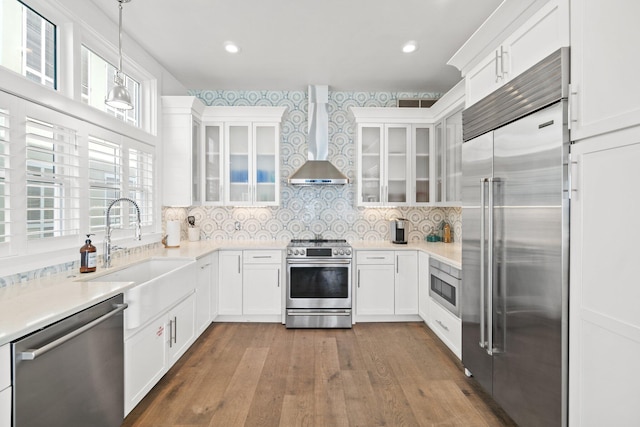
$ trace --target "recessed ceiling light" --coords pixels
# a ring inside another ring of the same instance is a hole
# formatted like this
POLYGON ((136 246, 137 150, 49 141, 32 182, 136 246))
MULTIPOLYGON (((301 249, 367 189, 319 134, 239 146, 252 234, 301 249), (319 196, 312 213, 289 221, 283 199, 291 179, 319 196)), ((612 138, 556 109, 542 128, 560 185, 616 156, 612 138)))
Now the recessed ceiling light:
POLYGON ((240 50, 239 46, 232 42, 225 42, 224 46, 225 50, 229 53, 238 53, 240 50))
POLYGON ((411 53, 417 50, 417 42, 413 41, 409 41, 403 45, 402 50, 403 53, 411 53))

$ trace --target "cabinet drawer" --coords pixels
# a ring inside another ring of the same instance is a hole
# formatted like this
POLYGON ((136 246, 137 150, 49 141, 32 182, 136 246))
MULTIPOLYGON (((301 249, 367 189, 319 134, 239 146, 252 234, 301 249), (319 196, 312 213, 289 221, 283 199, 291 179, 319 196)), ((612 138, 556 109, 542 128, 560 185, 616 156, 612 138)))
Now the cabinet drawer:
POLYGON ((4 344, 0 349, 0 391, 11 385, 11 369, 10 348, 10 344, 4 344))
POLYGON ((430 297, 429 312, 429 326, 439 337, 454 353, 459 359, 461 356, 461 321, 432 299, 430 297))
POLYGON ((274 250, 248 250, 243 252, 244 264, 250 264, 281 263, 282 259, 282 251, 274 250))
POLYGON ((357 251, 356 262, 361 265, 370 264, 394 264, 394 251, 357 251))
POLYGON ((0 391, 0 427, 11 427, 12 419, 11 420, 12 412, 12 391, 11 387, 9 387, 0 391))

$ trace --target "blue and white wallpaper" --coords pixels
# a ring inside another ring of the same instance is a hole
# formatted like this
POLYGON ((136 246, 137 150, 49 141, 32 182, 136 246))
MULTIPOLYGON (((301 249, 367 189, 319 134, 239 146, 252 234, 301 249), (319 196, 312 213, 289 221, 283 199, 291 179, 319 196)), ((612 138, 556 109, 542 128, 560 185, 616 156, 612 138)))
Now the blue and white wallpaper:
MULTIPOLYGON (((285 180, 307 160, 307 114, 308 102, 307 93, 303 91, 232 91, 202 90, 189 93, 200 98, 208 106, 287 106, 281 127, 281 202, 279 207, 261 208, 196 206, 188 208, 163 208, 163 225, 168 220, 182 220, 182 239, 187 239, 187 228, 186 217, 192 214, 196 219, 196 225, 201 227, 201 239, 228 240, 287 240, 293 238, 309 238, 316 234, 321 234, 326 238, 345 238, 351 241, 364 240, 388 240, 388 220, 397 217, 407 218, 411 224, 408 241, 420 241, 444 220, 450 223, 454 232, 454 241, 461 237, 461 210, 457 208, 355 208, 356 185, 311 187, 289 186, 285 180), (240 224, 240 230, 236 230, 236 223, 240 224)), ((395 107, 397 98, 437 98, 442 94, 434 93, 363 92, 330 92, 328 106, 330 119, 329 128, 329 160, 353 181, 356 177, 356 128, 348 107, 395 107)))

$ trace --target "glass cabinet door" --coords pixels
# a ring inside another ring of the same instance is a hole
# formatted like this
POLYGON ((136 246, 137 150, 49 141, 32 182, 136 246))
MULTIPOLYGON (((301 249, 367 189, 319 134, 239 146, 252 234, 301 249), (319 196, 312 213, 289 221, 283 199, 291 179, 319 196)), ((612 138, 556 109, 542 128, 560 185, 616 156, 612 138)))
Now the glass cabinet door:
POLYGON ((444 167, 445 187, 445 197, 447 202, 461 202, 461 171, 462 131, 462 110, 460 110, 445 119, 445 135, 446 151, 444 167))
POLYGON ((248 204, 251 202, 250 167, 251 126, 244 124, 234 124, 226 126, 226 133, 228 144, 228 155, 227 159, 228 169, 227 176, 229 185, 227 190, 228 194, 228 202, 238 204, 248 204))
POLYGON ((414 200, 416 204, 430 203, 430 197, 430 127, 414 126, 413 133, 415 152, 415 177, 414 200))
POLYGON ((201 156, 200 146, 201 124, 196 119, 192 119, 191 147, 192 153, 191 159, 192 185, 192 203, 195 205, 200 204, 201 200, 201 164, 200 166, 201 156))
POLYGON ((383 195, 383 200, 392 205, 399 204, 406 204, 408 201, 409 168, 410 126, 404 125, 385 125, 387 141, 386 148, 386 173, 387 177, 383 195))
POLYGON ((382 145, 383 125, 364 125, 359 127, 360 157, 360 203, 364 205, 378 205, 382 203, 382 145))
POLYGON ((204 157, 204 203, 220 203, 222 200, 222 152, 221 147, 223 127, 221 124, 211 124, 205 126, 204 157))
POLYGON ((434 165, 435 169, 434 196, 433 202, 444 202, 443 195, 444 186, 443 181, 444 174, 443 173, 444 167, 443 163, 444 155, 444 141, 443 122, 438 122, 435 127, 434 155, 435 159, 434 165))
POLYGON ((278 178, 278 165, 279 157, 277 154, 277 145, 278 141, 277 136, 278 130, 276 126, 272 125, 264 125, 254 124, 255 148, 255 201, 258 205, 264 202, 272 203, 277 201, 277 188, 276 181, 278 178))

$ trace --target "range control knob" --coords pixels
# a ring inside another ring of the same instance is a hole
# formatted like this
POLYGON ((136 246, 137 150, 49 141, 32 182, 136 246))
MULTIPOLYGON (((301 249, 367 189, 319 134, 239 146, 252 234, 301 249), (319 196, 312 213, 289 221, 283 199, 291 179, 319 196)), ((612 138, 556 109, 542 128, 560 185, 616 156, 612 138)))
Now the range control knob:
POLYGON ((300 251, 300 255, 303 255, 304 257, 305 253, 305 249, 301 249, 300 251))
POLYGON ((338 251, 337 249, 333 249, 333 254, 334 256, 338 255, 338 251))
POLYGON ((287 255, 290 256, 293 254, 293 251, 290 249, 287 250, 287 255))
POLYGON ((340 249, 339 252, 340 255, 344 255, 344 250, 340 249))
POLYGON ((299 250, 297 249, 294 250, 294 255, 297 255, 295 256, 299 255, 299 250))
POLYGON ((352 251, 351 253, 351 249, 346 249, 345 254, 347 255, 351 255, 352 251))

